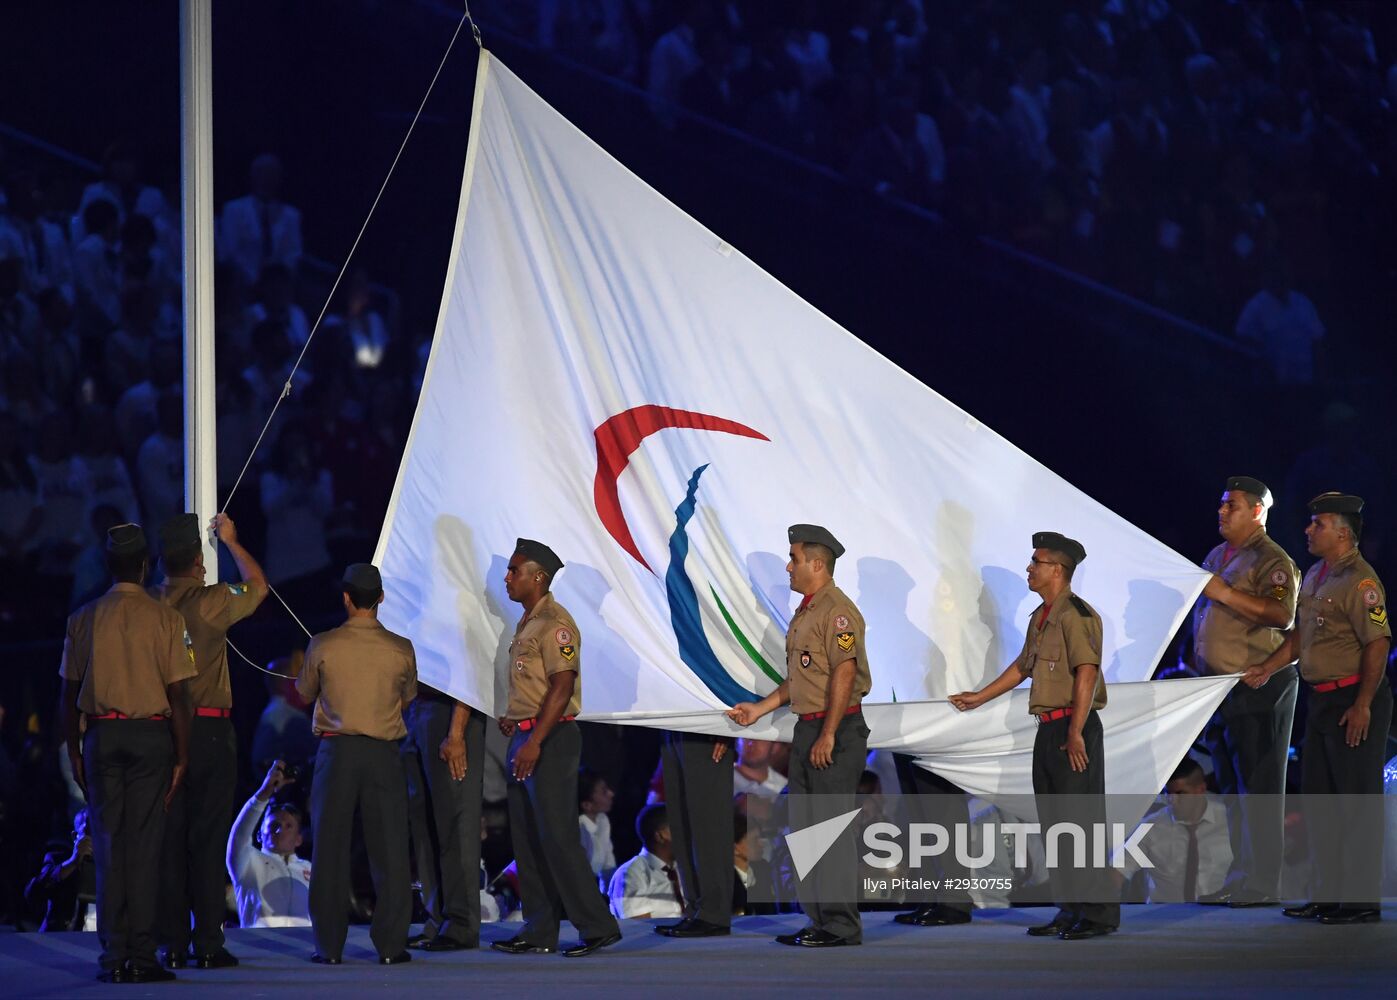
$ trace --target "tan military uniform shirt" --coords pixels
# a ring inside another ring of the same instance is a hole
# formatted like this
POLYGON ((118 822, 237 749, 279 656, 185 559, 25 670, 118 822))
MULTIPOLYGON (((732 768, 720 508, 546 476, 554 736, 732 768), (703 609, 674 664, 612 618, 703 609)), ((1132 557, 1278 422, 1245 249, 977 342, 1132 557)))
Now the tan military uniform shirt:
POLYGON ((138 584, 118 582, 105 594, 74 612, 68 620, 60 673, 64 681, 80 681, 78 708, 91 717, 115 711, 134 718, 171 715, 166 686, 196 675, 191 641, 179 613, 153 600, 138 584))
POLYGON ((189 685, 192 706, 227 709, 233 706, 227 658, 226 633, 232 625, 252 614, 261 603, 245 583, 204 585, 195 578, 169 578, 163 585, 150 591, 152 597, 178 611, 182 616, 193 643, 195 663, 198 673, 189 685))
POLYGON ((574 671, 573 691, 563 715, 577 715, 581 708, 580 658, 580 634, 573 618, 549 593, 544 595, 531 611, 520 620, 509 648, 509 692, 506 718, 518 720, 536 717, 553 675, 562 671, 574 671))
POLYGON ((1024 644, 1016 661, 1022 671, 1032 678, 1029 712, 1036 715, 1072 706, 1074 681, 1077 668, 1082 665, 1098 666, 1097 684, 1092 703, 1092 709, 1100 709, 1107 704, 1106 684, 1100 671, 1103 629, 1100 616, 1085 601, 1068 590, 1059 595, 1050 606, 1041 605, 1030 618, 1024 644))
POLYGON ((296 682, 297 690, 306 701, 315 700, 313 732, 366 736, 383 740, 399 740, 407 733, 402 716, 403 706, 417 696, 417 674, 415 652, 410 641, 387 630, 375 617, 350 617, 342 626, 316 635, 307 648, 302 671, 296 682))
POLYGON ((1311 684, 1344 678, 1360 672, 1362 649, 1375 640, 1391 637, 1384 590, 1373 569, 1356 549, 1334 564, 1326 574, 1323 561, 1312 566, 1306 574, 1300 591, 1297 618, 1300 648, 1299 659, 1301 676, 1311 684))
POLYGON ((798 714, 822 712, 827 709, 827 691, 834 668, 851 658, 857 662, 850 704, 859 702, 871 690, 871 674, 865 647, 865 622, 857 607, 832 581, 814 594, 810 602, 797 610, 790 623, 786 639, 787 676, 792 711, 798 714))
MULTIPOLYGON (((1276 628, 1256 623, 1220 603, 1200 598, 1194 617, 1195 653, 1199 669, 1210 674, 1234 674, 1263 661, 1283 643, 1288 627, 1276 628)), ((1264 530, 1258 530, 1227 558, 1227 544, 1218 544, 1201 564, 1240 592, 1279 601, 1294 619, 1300 578, 1297 566, 1264 530)))

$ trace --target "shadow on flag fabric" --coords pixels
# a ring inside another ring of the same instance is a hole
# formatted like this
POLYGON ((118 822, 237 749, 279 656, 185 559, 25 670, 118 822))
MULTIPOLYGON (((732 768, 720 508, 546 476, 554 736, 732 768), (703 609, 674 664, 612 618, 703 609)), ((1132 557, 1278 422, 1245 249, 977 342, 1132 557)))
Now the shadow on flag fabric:
MULTIPOLYGON (((503 576, 515 537, 542 539, 566 561, 553 590, 579 623, 583 712, 589 718, 725 734, 736 731, 721 709, 771 692, 785 676, 784 634, 795 602, 788 586, 786 526, 800 521, 824 524, 848 547, 835 576, 864 612, 874 685, 868 699, 876 744, 929 755, 960 750, 957 773, 976 774, 952 734, 1007 730, 984 710, 971 722, 955 718, 944 697, 989 681, 1015 656, 1036 600, 1024 584, 1032 532, 1050 528, 1082 540, 1090 553, 1073 584, 1105 619, 1105 673, 1109 683, 1144 680, 1207 578, 1203 571, 1095 501, 859 341, 653 190, 553 110, 488 52, 482 52, 450 264, 424 383, 377 551, 387 593, 381 620, 414 641, 422 680, 495 717, 502 713, 510 664, 506 652, 521 610, 504 596, 503 576), (878 704, 898 706, 896 727, 871 711, 878 704)), ((1184 700, 1196 733, 1212 710, 1196 698, 1184 700)), ((784 709, 748 735, 789 729, 784 709)), ((1181 757, 1188 740, 1158 751, 1181 757)), ((1102 717, 1109 732, 1116 701, 1102 717)))

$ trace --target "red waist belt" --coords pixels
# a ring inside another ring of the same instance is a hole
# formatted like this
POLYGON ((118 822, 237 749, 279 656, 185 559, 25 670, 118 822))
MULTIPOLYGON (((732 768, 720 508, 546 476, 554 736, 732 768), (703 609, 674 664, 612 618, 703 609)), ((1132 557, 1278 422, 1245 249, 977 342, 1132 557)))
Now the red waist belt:
POLYGON ((1354 674, 1346 677, 1331 681, 1316 684, 1312 686, 1313 691, 1320 693, 1324 693, 1356 685, 1361 682, 1361 674, 1354 674))
MULTIPOLYGON (((825 718, 828 714, 825 710, 819 712, 800 714, 798 717, 800 721, 811 721, 825 718)), ((861 710, 861 704, 857 703, 848 707, 842 715, 846 716, 854 714, 861 710)))
POLYGON ((168 721, 168 717, 163 715, 139 716, 130 716, 116 711, 112 711, 105 714, 99 715, 89 716, 89 719, 94 721, 99 720, 105 721, 110 720, 158 721, 168 721))
POLYGON ((231 709, 223 708, 196 707, 193 714, 197 717, 218 718, 227 719, 231 717, 231 709))
POLYGON ((1036 716, 1040 723, 1046 723, 1073 716, 1073 709, 1070 707, 1053 710, 1036 716))
MULTIPOLYGON (((534 728, 537 724, 537 717, 517 720, 516 728, 521 731, 527 732, 534 728)), ((567 715, 559 717, 558 721, 560 723, 573 721, 576 717, 575 715, 567 715)))

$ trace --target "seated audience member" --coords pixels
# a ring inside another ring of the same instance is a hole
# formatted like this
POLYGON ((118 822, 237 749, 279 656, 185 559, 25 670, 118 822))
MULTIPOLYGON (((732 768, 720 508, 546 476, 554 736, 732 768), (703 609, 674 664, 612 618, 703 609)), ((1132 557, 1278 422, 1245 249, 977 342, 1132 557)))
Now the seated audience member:
POLYGON ((684 912, 666 807, 661 803, 644 807, 636 818, 636 832, 643 845, 640 853, 620 866, 610 880, 609 892, 611 912, 618 918, 652 919, 682 917, 684 912))
POLYGON ((765 847, 760 826, 750 824, 745 816, 738 814, 734 816, 734 881, 733 911, 736 916, 777 912, 774 902, 768 898, 773 892, 771 883, 772 875, 770 862, 764 859, 765 847))
POLYGON ((32 910, 44 909, 44 917, 39 931, 96 931, 95 890, 96 875, 91 838, 88 833, 88 812, 83 808, 75 816, 72 851, 65 857, 58 851, 48 853, 39 872, 25 888, 25 901, 32 910))
POLYGON ((311 863, 295 854, 302 843, 302 812, 290 802, 269 803, 275 793, 296 779, 287 775, 283 761, 275 761, 256 794, 245 803, 235 821, 229 836, 226 860, 228 871, 233 881, 241 927, 271 927, 310 926, 309 897, 311 863), (260 844, 253 841, 260 822, 260 844))
POLYGON ((604 889, 616 868, 616 863, 608 813, 612 807, 615 794, 605 779, 589 768, 583 767, 579 772, 578 792, 579 808, 579 827, 583 847, 589 859, 593 873, 598 876, 600 884, 604 889))
POLYGON ((773 801, 786 787, 788 779, 772 766, 773 751, 778 744, 768 741, 740 738, 738 742, 738 754, 734 766, 734 795, 747 793, 773 801))
MULTIPOLYGON (((1153 826, 1139 841, 1139 849, 1155 866, 1146 870, 1149 902, 1193 902, 1222 888, 1233 858, 1225 806, 1208 794, 1202 769, 1197 761, 1185 756, 1166 785, 1168 807, 1145 817, 1153 826)), ((1119 878, 1128 879, 1140 868, 1128 854, 1119 878)))

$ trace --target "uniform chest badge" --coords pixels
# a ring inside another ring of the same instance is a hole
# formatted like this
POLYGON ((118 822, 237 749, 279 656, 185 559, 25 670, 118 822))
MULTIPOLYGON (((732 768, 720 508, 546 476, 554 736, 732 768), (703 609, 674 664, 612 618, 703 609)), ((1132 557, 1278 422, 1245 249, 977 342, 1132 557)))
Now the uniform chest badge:
POLYGON ((519 672, 523 672, 526 667, 525 662, 521 659, 515 661, 514 666, 515 670, 519 672))
POLYGON ((811 665, 811 654, 807 651, 802 651, 800 658, 800 665, 804 668, 809 668, 811 665))

